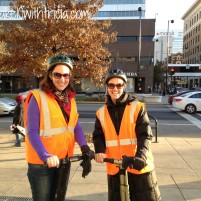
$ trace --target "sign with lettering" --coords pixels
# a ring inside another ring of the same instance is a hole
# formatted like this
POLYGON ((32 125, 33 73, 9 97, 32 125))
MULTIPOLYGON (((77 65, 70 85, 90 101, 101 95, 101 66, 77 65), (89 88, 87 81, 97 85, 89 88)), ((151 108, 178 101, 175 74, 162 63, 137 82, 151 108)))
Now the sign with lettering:
POLYGON ((126 76, 131 77, 137 77, 137 73, 135 72, 125 72, 126 76))
MULTIPOLYGON (((167 36, 167 32, 157 32, 156 35, 159 36, 167 36)), ((168 33, 169 36, 174 36, 175 35, 173 31, 169 32, 168 33)))

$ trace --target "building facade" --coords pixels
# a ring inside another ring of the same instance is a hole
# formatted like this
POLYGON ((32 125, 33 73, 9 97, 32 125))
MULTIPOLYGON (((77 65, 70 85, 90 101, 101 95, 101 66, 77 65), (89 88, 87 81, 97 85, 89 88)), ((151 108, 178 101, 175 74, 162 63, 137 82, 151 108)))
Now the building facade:
POLYGON ((169 74, 168 83, 170 85, 185 87, 186 88, 191 89, 195 87, 201 87, 201 64, 168 64, 168 68, 169 72, 173 72, 171 75, 171 73, 169 74), (172 81, 173 83, 173 84, 171 83, 172 81))
POLYGON ((183 58, 182 62, 184 65, 180 74, 181 77, 186 77, 188 81, 188 86, 189 88, 194 87, 201 87, 201 35, 201 2, 200 0, 196 0, 194 4, 189 8, 183 16, 182 19, 184 20, 183 41, 183 58))
POLYGON ((153 64, 154 52, 154 43, 153 39, 155 34, 155 19, 141 19, 141 41, 139 40, 139 36, 140 20, 112 20, 112 25, 111 29, 118 32, 117 38, 117 42, 116 42, 107 46, 110 51, 111 55, 112 64, 111 68, 120 68, 124 70, 127 74, 128 78, 127 90, 131 92, 145 93, 149 92, 153 85, 153 68, 154 62, 153 64))
POLYGON ((186 64, 195 63, 201 63, 201 1, 197 0, 189 9, 183 16, 182 18, 184 21, 184 28, 183 47, 183 54, 184 52, 183 59, 183 63, 188 63, 186 64))
POLYGON ((166 30, 165 42, 161 37, 157 37, 156 33, 157 40, 155 43, 155 59, 154 61, 158 60, 164 62, 164 67, 167 68, 167 86, 169 87, 174 86, 178 86, 185 87, 190 89, 194 87, 201 87, 201 27, 201 0, 196 0, 192 5, 185 13, 182 18, 184 21, 184 28, 182 32, 177 32, 176 37, 174 32, 171 31, 168 35, 166 30), (169 47, 167 48, 168 44, 167 43, 167 37, 169 37, 169 47))
POLYGON ((94 19, 100 20, 104 20, 109 19, 113 20, 132 19, 139 19, 139 17, 145 18, 145 0, 104 0, 103 2, 103 6, 95 16, 94 19), (139 13, 139 7, 141 7, 141 13, 139 13))
POLYGON ((167 31, 158 31, 156 34, 154 41, 155 41, 154 50, 154 62, 155 64, 157 60, 162 62, 166 60, 168 56, 173 55, 171 54, 183 53, 183 31, 170 31, 167 35, 167 31), (168 37, 170 38, 167 38, 168 37))

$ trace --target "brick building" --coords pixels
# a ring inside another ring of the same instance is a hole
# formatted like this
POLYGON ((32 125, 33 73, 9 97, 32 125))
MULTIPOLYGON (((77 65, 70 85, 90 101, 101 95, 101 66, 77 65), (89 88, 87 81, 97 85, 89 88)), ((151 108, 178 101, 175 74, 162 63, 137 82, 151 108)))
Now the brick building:
POLYGON ((154 65, 153 61, 154 53, 154 43, 153 39, 155 34, 155 19, 141 19, 141 49, 140 47, 139 33, 140 31, 140 19, 134 19, 132 20, 113 20, 111 30, 118 32, 117 38, 117 42, 112 44, 108 45, 111 55, 110 59, 112 60, 112 68, 116 67, 121 68, 127 73, 128 79, 127 90, 131 92, 140 92, 147 93, 153 85, 153 71, 154 65))

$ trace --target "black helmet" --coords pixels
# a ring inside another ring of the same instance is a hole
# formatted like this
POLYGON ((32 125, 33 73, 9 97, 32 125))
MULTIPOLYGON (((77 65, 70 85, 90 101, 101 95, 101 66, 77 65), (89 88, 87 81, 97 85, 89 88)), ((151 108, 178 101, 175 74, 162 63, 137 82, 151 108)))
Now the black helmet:
POLYGON ((63 64, 67 66, 67 68, 68 66, 70 70, 73 70, 73 66, 71 61, 70 58, 64 55, 57 55, 55 56, 54 56, 48 59, 47 67, 48 71, 53 65, 59 64, 63 64))
POLYGON ((127 82, 127 78, 125 73, 120 69, 113 69, 107 73, 105 79, 105 84, 107 84, 110 79, 115 78, 120 78, 126 83, 127 82))

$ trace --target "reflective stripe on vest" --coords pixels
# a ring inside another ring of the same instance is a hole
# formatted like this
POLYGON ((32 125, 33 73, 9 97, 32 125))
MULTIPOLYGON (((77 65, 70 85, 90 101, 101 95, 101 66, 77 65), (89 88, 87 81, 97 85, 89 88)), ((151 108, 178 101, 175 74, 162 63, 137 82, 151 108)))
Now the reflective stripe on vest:
MULTIPOLYGON (((128 138, 130 139, 120 139, 120 145, 136 145, 137 144, 137 140, 136 139, 132 139, 128 138)), ((116 140, 107 140, 106 143, 106 147, 109 147, 118 146, 118 141, 116 140)))
MULTIPOLYGON (((136 139, 132 139, 131 138, 127 139, 120 139, 120 145, 135 145, 137 144, 137 140, 136 139)), ((135 101, 131 102, 130 117, 130 122, 133 123, 134 123, 134 115, 136 108, 137 103, 138 102, 135 101)), ((100 115, 100 121, 103 126, 104 124, 104 110, 105 106, 103 106, 99 109, 100 115)), ((118 142, 117 140, 114 140, 110 141, 106 141, 106 147, 118 146, 118 142)))
POLYGON ((134 100, 131 104, 130 117, 130 123, 134 123, 134 115, 136 108, 137 102, 135 101, 134 100))
POLYGON ((74 132, 74 128, 76 127, 72 126, 68 126, 68 132, 74 132))
MULTIPOLYGON (((45 122, 44 126, 44 130, 40 130, 40 136, 47 137, 49 137, 53 135, 62 133, 66 132, 66 127, 55 128, 51 128, 50 118, 50 114, 46 98, 45 93, 41 90, 39 89, 38 91, 40 95, 41 99, 42 110, 44 115, 43 118, 44 116, 44 122, 45 122)), ((74 132, 74 128, 73 126, 69 126, 68 128, 68 132, 74 132)))

